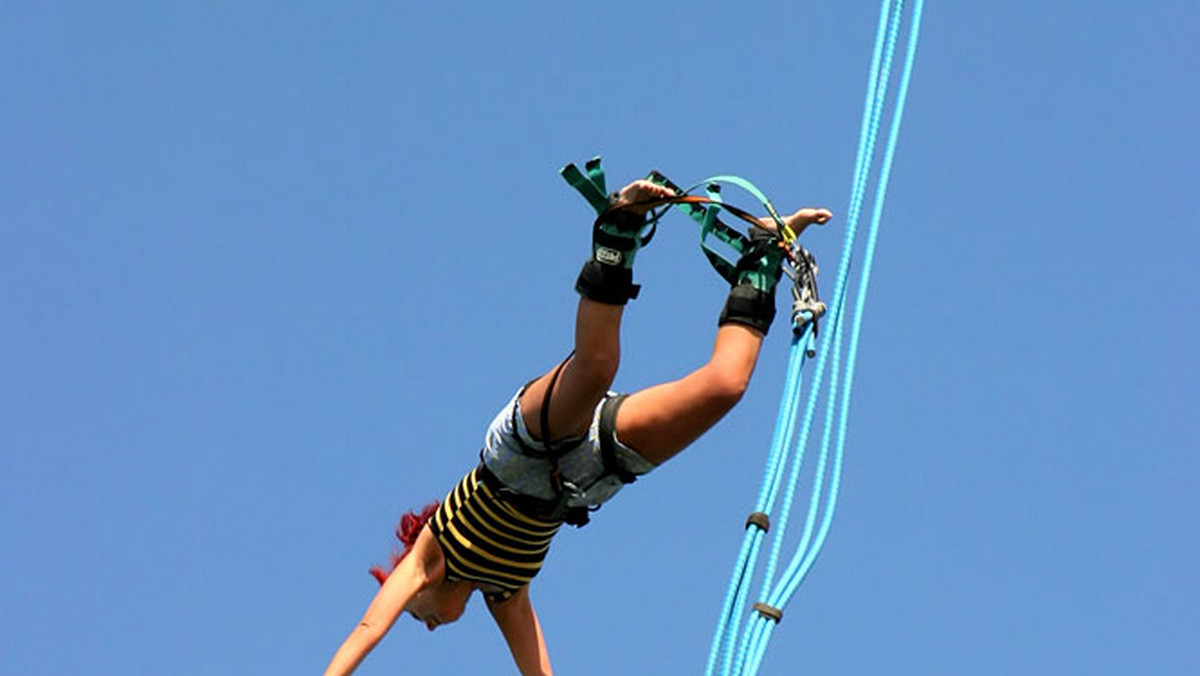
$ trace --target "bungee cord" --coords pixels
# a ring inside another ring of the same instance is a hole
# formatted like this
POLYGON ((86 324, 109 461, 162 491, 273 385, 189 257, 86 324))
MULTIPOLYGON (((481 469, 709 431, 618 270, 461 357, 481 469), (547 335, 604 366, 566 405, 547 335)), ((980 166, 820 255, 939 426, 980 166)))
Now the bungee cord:
POLYGON ((848 282, 858 246, 858 226, 864 207, 897 46, 903 23, 904 0, 882 0, 860 131, 843 248, 825 332, 817 342, 814 312, 794 312, 794 331, 779 412, 755 511, 751 514, 723 602, 705 670, 706 676, 752 676, 760 670, 772 632, 782 618, 783 610, 812 569, 831 528, 839 490, 849 419, 849 407, 867 293, 880 224, 919 38, 923 0, 914 0, 903 65, 879 172, 857 285, 852 291, 848 282), (799 543, 782 576, 775 578, 818 407, 822 400, 825 404, 820 443, 806 517, 799 543), (770 516, 782 490, 783 498, 757 601, 748 608, 753 577, 767 532, 772 528, 770 516), (801 396, 802 370, 816 345, 817 359, 806 400, 801 396), (853 296, 853 312, 845 338, 847 301, 853 296), (782 479, 791 460, 786 485, 782 479))

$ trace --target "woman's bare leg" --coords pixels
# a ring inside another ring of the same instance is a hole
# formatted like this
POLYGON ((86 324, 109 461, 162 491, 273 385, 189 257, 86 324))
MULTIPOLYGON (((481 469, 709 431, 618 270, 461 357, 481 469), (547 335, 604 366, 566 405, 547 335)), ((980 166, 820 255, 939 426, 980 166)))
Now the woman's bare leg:
MULTIPOLYGON (((729 323, 719 328, 713 353, 708 363, 682 379, 645 390, 628 397, 619 410, 616 422, 618 438, 656 464, 671 458, 720 420, 740 399, 752 375, 764 333, 742 323, 729 323)), ((624 305, 595 302, 585 297, 580 299, 575 324, 575 350, 555 380, 556 368, 534 381, 525 391, 520 400, 523 422, 535 438, 557 440, 584 434, 592 422, 595 408, 607 393, 615 377, 620 361, 620 326, 624 305), (547 400, 550 406, 548 418, 549 434, 541 426, 542 409, 547 400)), ((619 200, 630 204, 669 193, 667 189, 646 181, 636 181, 622 189, 619 200)), ((810 224, 827 222, 832 215, 827 209, 802 209, 782 219, 797 235, 810 224)), ((763 228, 774 230, 776 225, 769 219, 762 219, 763 228)))
POLYGON ((763 333, 742 324, 726 324, 718 329, 713 352, 708 362, 682 379, 652 387, 632 394, 623 402, 616 416, 616 436, 624 444, 634 449, 647 460, 655 464, 661 464, 681 451, 714 425, 740 401, 751 378, 763 340, 763 333))
MULTIPOLYGON (((599 245, 605 255, 597 256, 595 240, 593 244, 595 258, 585 265, 585 272, 592 266, 590 282, 584 283, 584 272, 576 288, 582 293, 576 316, 574 352, 555 380, 556 367, 527 387, 520 401, 523 420, 532 435, 537 439, 554 441, 583 434, 591 423, 595 409, 608 391, 617 372, 620 357, 619 332, 625 302, 636 295, 634 287, 613 289, 611 280, 605 281, 608 273, 619 272, 625 281, 618 283, 618 287, 630 284, 632 263, 638 247, 634 245, 621 252, 602 247, 615 246, 611 232, 606 244, 599 245), (542 408, 549 401, 548 432, 541 427, 542 408), (610 268, 601 274, 599 268, 610 268)), ((626 231, 619 228, 615 238, 636 240, 644 223, 645 207, 638 204, 654 198, 672 195, 671 190, 646 180, 638 180, 621 189, 614 207, 626 206, 631 223, 626 231)))
MULTIPOLYGON (((634 393, 623 402, 616 415, 615 430, 618 439, 654 464, 660 464, 679 453, 714 425, 738 403, 748 386, 763 342, 765 325, 770 323, 769 317, 756 328, 744 322, 744 317, 723 324, 718 330, 712 355, 707 363, 683 378, 634 393)), ((822 224, 830 220, 832 213, 824 208, 804 208, 782 219, 797 235, 812 224, 822 224)), ((760 219, 763 228, 773 231, 776 227, 772 219, 760 219)), ((769 316, 774 316, 774 309, 769 309, 769 316)))
MULTIPOLYGON (((550 403, 549 428, 555 440, 583 434, 591 423, 595 408, 608 391, 618 369, 620 356, 619 333, 624 306, 603 304, 581 297, 577 311, 575 331, 575 351, 564 367, 553 387, 550 403)), ((525 391, 520 402, 523 419, 531 434, 538 439, 544 439, 540 421, 543 404, 554 373, 553 369, 533 382, 525 391)))

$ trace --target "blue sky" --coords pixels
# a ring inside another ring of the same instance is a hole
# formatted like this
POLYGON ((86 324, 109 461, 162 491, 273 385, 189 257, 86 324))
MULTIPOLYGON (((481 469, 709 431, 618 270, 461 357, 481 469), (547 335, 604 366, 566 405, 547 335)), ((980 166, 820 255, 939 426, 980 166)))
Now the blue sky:
MULTIPOLYGON (((28 674, 311 673, 321 670, 376 589, 365 569, 386 559, 398 513, 442 494, 474 463, 485 425, 514 389, 569 350, 573 278, 588 249, 589 209, 555 174, 561 164, 603 153, 612 182, 658 167, 684 183, 722 172, 754 179, 780 207, 823 203, 844 216, 877 3, 732 4, 398 3, 9 3, 0 27, 0 539, 0 672, 28 674)), ((775 637, 763 674, 1188 674, 1200 671, 1200 459, 1192 422, 1200 408, 1196 271, 1200 9, 1186 2, 1087 3, 929 3, 868 306, 841 501, 831 539, 775 637)), ((607 506, 589 528, 560 535, 533 593, 559 674, 698 673, 766 453, 785 367, 786 332, 776 327, 744 404, 703 441, 607 506)), ((619 389, 631 390, 681 375, 705 359, 724 290, 695 247, 693 226, 675 217, 638 261, 643 296, 629 308, 619 389)), ((478 601, 459 625, 433 633, 403 620, 359 673, 509 673, 503 642, 478 601)), ((831 281, 841 242, 840 219, 809 238, 831 281)))

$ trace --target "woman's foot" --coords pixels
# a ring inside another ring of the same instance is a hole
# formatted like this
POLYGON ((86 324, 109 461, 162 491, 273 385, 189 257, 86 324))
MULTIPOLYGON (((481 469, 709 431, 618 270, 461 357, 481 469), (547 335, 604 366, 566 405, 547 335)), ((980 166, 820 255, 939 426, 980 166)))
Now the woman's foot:
MULTIPOLYGON (((790 215, 781 217, 782 222, 798 237, 809 225, 826 223, 834 216, 828 208, 802 208, 790 215)), ((777 232, 777 223, 771 217, 764 217, 758 219, 763 228, 773 232, 777 232)))
POLYGON ((650 209, 646 202, 675 196, 675 192, 669 188, 645 179, 634 181, 620 190, 614 207, 622 207, 628 205, 628 209, 637 215, 643 215, 650 209))
POLYGON ((631 269, 636 255, 648 238, 642 238, 647 226, 645 215, 652 200, 673 196, 673 191, 648 180, 637 180, 626 186, 612 199, 610 207, 597 221, 593 236, 593 258, 601 264, 631 269))

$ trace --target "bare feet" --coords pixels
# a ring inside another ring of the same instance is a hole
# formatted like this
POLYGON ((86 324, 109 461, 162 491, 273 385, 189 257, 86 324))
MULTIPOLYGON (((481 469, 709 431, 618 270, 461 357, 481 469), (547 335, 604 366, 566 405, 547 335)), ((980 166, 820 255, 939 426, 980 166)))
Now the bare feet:
MULTIPOLYGON (((792 230, 797 237, 809 226, 815 224, 824 224, 832 218, 832 212, 825 208, 802 208, 790 215, 781 217, 784 224, 792 230)), ((764 229, 774 232, 778 229, 775 220, 769 217, 758 218, 764 229)))
MULTIPOLYGON (((650 208, 642 203, 675 196, 674 190, 644 179, 633 181, 619 191, 617 206, 629 206, 630 211, 639 214, 645 214, 650 208)), ((832 218, 832 212, 825 208, 802 208, 790 215, 781 217, 784 223, 797 237, 811 224, 824 224, 832 218)), ((777 223, 771 218, 766 217, 758 219, 762 227, 773 232, 777 230, 777 223)))

